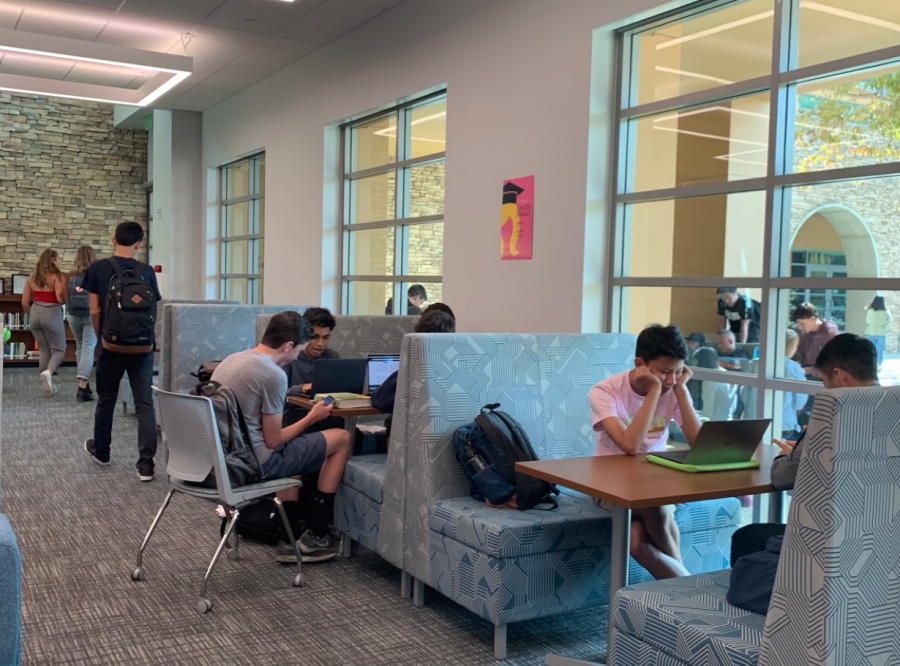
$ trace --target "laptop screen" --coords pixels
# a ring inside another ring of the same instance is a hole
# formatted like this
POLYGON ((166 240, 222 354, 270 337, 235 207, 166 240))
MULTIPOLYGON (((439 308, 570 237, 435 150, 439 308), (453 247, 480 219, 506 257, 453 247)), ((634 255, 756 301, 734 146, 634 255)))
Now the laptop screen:
POLYGON ((399 370, 400 360, 400 355, 384 354, 372 354, 368 356, 368 375, 368 391, 370 394, 376 390, 387 380, 390 375, 399 370))

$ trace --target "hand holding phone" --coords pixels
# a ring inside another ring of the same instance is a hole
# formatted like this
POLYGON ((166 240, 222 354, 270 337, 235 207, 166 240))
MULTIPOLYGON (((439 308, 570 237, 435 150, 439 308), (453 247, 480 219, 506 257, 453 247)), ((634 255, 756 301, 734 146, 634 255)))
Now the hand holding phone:
POLYGON ((331 406, 335 403, 335 399, 334 397, 329 395, 324 398, 322 402, 327 406, 331 406))

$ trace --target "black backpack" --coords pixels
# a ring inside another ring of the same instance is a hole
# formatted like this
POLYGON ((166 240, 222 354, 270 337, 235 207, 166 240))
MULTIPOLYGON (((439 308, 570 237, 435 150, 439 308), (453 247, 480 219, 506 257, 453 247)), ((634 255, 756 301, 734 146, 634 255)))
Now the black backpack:
POLYGON ((66 309, 67 315, 82 317, 86 317, 90 315, 90 296, 88 291, 83 288, 84 275, 79 276, 72 276, 67 283, 67 294, 66 309))
POLYGON ((480 501, 487 501, 494 505, 502 505, 514 496, 519 510, 529 510, 540 504, 549 504, 551 508, 557 508, 557 503, 549 494, 560 494, 554 485, 530 476, 517 473, 514 468, 516 462, 538 460, 529 439, 519 423, 507 413, 497 410, 501 404, 489 404, 484 407, 473 423, 461 427, 454 433, 454 443, 457 459, 470 483, 470 495, 480 501))
POLYGON ((131 354, 141 354, 153 351, 153 343, 157 306, 156 294, 153 285, 143 280, 144 264, 138 261, 133 269, 124 268, 115 256, 108 259, 116 274, 111 278, 106 296, 107 302, 101 333, 101 342, 104 349, 118 353, 131 354))
MULTIPOLYGON (((276 545, 281 542, 290 543, 278 510, 270 496, 262 497, 258 502, 242 508, 234 529, 239 536, 268 545, 276 545)), ((307 520, 303 513, 299 502, 287 501, 282 503, 295 539, 299 538, 306 526, 307 520)), ((222 518, 220 530, 220 537, 224 535, 224 531, 227 525, 228 518, 222 518)))
MULTIPOLYGON (((252 445, 249 431, 238 402, 232 390, 214 381, 207 381, 197 385, 190 393, 211 399, 229 476, 233 487, 248 485, 264 480, 262 469, 252 445)), ((216 487, 215 475, 212 471, 200 485, 212 488, 216 487)))

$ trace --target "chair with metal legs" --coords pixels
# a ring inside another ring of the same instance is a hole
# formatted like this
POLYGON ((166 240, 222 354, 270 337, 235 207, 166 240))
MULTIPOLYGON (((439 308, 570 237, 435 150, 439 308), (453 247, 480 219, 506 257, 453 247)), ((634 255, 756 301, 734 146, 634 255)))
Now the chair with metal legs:
MULTIPOLYGON (((202 614, 212 609, 213 604, 206 596, 207 585, 217 562, 229 541, 241 510, 261 498, 285 489, 302 487, 302 481, 289 478, 236 487, 231 486, 211 399, 204 397, 172 393, 153 387, 158 400, 164 447, 167 452, 167 472, 170 488, 138 551, 136 567, 131 574, 132 581, 144 581, 143 554, 162 516, 176 492, 223 506, 230 518, 202 582, 197 610, 202 614), (195 485, 205 480, 211 471, 215 474, 217 488, 213 489, 195 485)), ((276 498, 275 502, 297 559, 297 571, 292 582, 295 587, 302 587, 301 556, 293 532, 281 501, 276 498)), ((228 551, 228 559, 238 560, 238 535, 234 533, 234 547, 228 551)))

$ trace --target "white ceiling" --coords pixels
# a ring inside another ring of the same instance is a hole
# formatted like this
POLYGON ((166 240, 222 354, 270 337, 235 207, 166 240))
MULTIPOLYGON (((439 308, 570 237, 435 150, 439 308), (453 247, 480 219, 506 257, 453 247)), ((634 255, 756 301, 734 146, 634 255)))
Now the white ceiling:
MULTIPOLYGON (((153 106, 203 111, 301 58, 395 6, 404 0, 220 0, 0 0, 0 29, 10 29, 193 57, 193 75, 161 99, 153 106)), ((119 87, 138 88, 146 72, 30 55, 6 53, 0 60, 0 73, 29 75, 44 78, 119 87)))

